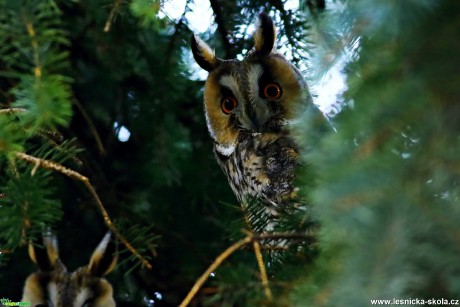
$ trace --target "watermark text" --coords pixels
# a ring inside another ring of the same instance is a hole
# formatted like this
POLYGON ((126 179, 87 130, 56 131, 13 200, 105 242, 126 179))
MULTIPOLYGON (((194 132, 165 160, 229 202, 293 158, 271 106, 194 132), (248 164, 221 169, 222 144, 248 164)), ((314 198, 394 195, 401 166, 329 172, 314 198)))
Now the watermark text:
POLYGON ((456 299, 433 298, 429 299, 410 298, 408 299, 398 299, 394 298, 392 299, 371 299, 371 304, 374 305, 450 305, 454 306, 456 305, 460 305, 460 300, 456 299))
POLYGON ((3 306, 31 306, 31 302, 14 302, 7 298, 1 298, 0 300, 0 304, 3 306))

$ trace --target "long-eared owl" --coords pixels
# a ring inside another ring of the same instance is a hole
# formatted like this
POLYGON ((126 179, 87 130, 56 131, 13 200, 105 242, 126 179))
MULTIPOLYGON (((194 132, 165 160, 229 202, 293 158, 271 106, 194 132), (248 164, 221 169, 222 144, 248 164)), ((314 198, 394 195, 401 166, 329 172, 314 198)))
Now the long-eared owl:
POLYGON ((43 238, 43 246, 36 246, 30 243, 29 248, 29 255, 33 262, 38 266, 39 270, 27 277, 25 284, 23 294, 21 301, 29 302, 33 306, 76 307, 115 307, 116 304, 113 298, 113 290, 111 285, 103 276, 109 273, 114 269, 117 259, 115 252, 115 244, 110 240, 111 234, 107 233, 95 250, 91 257, 88 265, 79 268, 73 272, 68 272, 64 264, 61 262, 56 237, 51 234, 46 234, 43 238))
MULTIPOLYGON (((282 55, 274 51, 276 32, 272 19, 268 15, 261 13, 254 35, 254 47, 241 62, 235 59, 225 60, 218 58, 207 44, 194 35, 191 44, 194 57, 198 65, 209 72, 205 85, 204 98, 204 107, 208 130, 213 141, 215 157, 226 175, 234 193, 243 207, 248 205, 251 199, 257 199, 263 202, 268 220, 275 220, 280 212, 295 204, 297 190, 293 183, 296 168, 300 165, 299 149, 292 134, 291 127, 299 116, 313 102, 306 83, 299 71, 282 55)), ((264 225, 252 225, 255 231, 269 231, 273 229, 271 222, 264 225)))

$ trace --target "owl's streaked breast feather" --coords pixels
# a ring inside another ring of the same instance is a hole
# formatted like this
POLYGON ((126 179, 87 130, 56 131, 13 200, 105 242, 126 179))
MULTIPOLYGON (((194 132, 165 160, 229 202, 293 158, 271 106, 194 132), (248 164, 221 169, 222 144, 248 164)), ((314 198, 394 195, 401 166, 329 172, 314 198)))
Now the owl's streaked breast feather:
POLYGON ((298 151, 297 147, 293 139, 289 136, 281 134, 260 134, 242 133, 233 154, 229 157, 216 154, 217 160, 227 175, 233 190, 240 202, 246 202, 248 197, 256 197, 265 200, 271 200, 281 206, 285 199, 291 197, 294 190, 292 183, 295 169, 300 163, 298 151))

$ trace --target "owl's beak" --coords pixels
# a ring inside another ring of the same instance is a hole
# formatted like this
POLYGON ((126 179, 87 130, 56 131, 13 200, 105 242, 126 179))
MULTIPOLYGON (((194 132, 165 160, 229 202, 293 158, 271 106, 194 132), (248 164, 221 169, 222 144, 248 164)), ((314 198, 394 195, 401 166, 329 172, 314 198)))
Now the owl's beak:
POLYGON ((245 108, 241 109, 238 117, 242 128, 243 128, 252 132, 262 132, 263 128, 267 122, 274 114, 270 110, 270 109, 267 105, 266 101, 251 101, 253 102, 248 102, 244 104, 245 108))
POLYGON ((273 115, 270 111, 265 101, 254 101, 250 106, 250 112, 249 112, 252 124, 253 124, 253 130, 257 132, 262 132, 261 130, 264 126, 266 123, 273 115))

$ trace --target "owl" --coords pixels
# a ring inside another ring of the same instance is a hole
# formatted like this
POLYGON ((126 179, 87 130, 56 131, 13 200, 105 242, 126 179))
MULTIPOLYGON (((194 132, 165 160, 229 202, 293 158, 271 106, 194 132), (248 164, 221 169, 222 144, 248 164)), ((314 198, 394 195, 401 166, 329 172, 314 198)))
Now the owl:
POLYGON ((52 306, 59 307, 63 306, 76 307, 112 307, 116 306, 112 294, 112 287, 108 281, 102 277, 112 271, 116 263, 117 259, 114 253, 114 246, 110 241, 110 232, 102 240, 91 257, 88 265, 80 268, 72 272, 68 272, 66 268, 59 258, 59 252, 56 238, 52 235, 45 235, 43 239, 43 248, 30 244, 29 247, 29 254, 32 260, 38 267, 39 271, 31 274, 26 280, 21 301, 26 302, 30 302, 32 306, 52 306))
POLYGON ((254 34, 254 47, 241 61, 236 59, 224 60, 217 57, 209 46, 194 34, 191 40, 191 47, 194 58, 199 66, 209 72, 205 85, 204 96, 204 108, 208 131, 213 142, 215 157, 228 179, 230 185, 239 202, 247 210, 255 198, 263 204, 264 223, 251 222, 254 231, 273 231, 273 225, 280 213, 288 211, 298 205, 297 189, 294 185, 295 171, 301 164, 298 144, 293 136, 292 127, 308 106, 313 102, 306 81, 298 70, 282 55, 274 51, 276 32, 272 19, 268 15, 261 13, 254 34))

